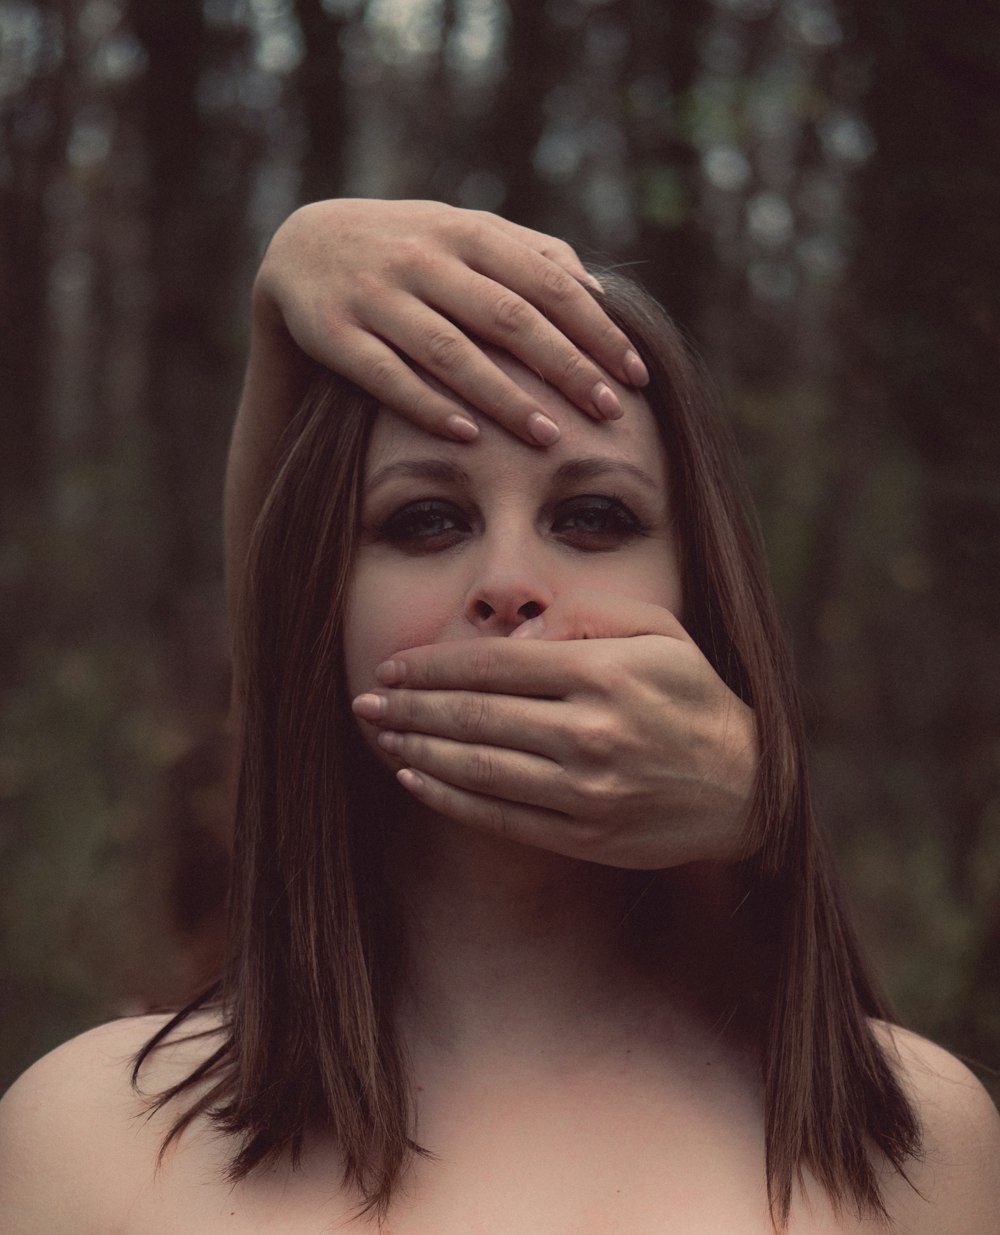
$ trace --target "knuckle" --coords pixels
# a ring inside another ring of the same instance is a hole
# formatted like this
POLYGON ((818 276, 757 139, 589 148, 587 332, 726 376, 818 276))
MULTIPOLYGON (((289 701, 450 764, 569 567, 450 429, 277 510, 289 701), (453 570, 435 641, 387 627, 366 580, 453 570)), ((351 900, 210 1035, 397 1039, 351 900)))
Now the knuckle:
POLYGON ((549 263, 542 273, 542 288, 545 299, 548 304, 562 305, 571 300, 578 289, 578 285, 574 279, 558 265, 549 263))
POLYGON ((380 395, 394 384, 397 374, 397 367, 400 362, 393 358, 387 356, 377 358, 370 363, 367 372, 367 382, 374 394, 380 395))
POLYGON ((446 330, 439 330, 432 334, 427 341, 427 354, 432 365, 439 371, 450 372, 457 368, 463 344, 463 339, 457 332, 446 330))
POLYGON ((574 350, 563 360, 562 369, 562 376, 564 381, 571 383, 586 375, 587 363, 580 352, 574 350))
POLYGON ((549 237, 546 243, 541 247, 540 252, 551 260, 563 263, 579 260, 574 248, 567 242, 555 237, 549 237))
POLYGON ((595 646, 591 668, 592 683, 600 686, 603 696, 610 699, 619 699, 628 691, 632 684, 629 669, 623 663, 619 651, 607 645, 614 641, 609 640, 595 646))
POLYGON ((426 268, 431 261, 426 248, 415 236, 401 235, 396 237, 391 250, 385 261, 386 272, 396 275, 410 273, 426 268))
POLYGON ((585 859, 598 860, 607 847, 607 833, 605 828, 599 824, 589 819, 576 819, 573 831, 573 848, 578 857, 585 859))
POLYGON ((416 692, 405 690, 396 690, 389 693, 384 721, 388 724, 408 728, 414 725, 417 718, 417 701, 416 692))
MULTIPOLYGON (((401 399, 400 413, 415 424, 432 432, 437 431, 443 418, 437 405, 434 393, 422 383, 414 392, 406 392, 405 399, 401 399)), ((415 677, 412 681, 415 686, 421 682, 415 677)))
POLYGON ((515 383, 505 384, 502 387, 484 394, 476 400, 479 408, 499 424, 510 427, 526 419, 537 407, 535 401, 515 383))
MULTIPOLYGON (((599 827, 597 821, 611 818, 622 803, 621 785, 618 776, 612 771, 604 771, 586 776, 581 786, 586 804, 586 809, 582 812, 585 818, 590 821, 590 826, 599 827)), ((605 830, 602 825, 600 829, 602 835, 605 830)))
POLYGON ((487 709, 485 697, 472 693, 467 693, 459 700, 456 716, 456 725, 459 733, 464 737, 477 737, 483 732, 487 709))
POLYGON ((487 829, 502 838, 507 838, 511 832, 511 822, 502 804, 495 800, 482 803, 482 821, 487 829))
POLYGON ((494 784, 496 775, 496 767, 492 756, 488 750, 478 747, 471 752, 471 776, 478 792, 484 792, 489 793, 494 784))
POLYGON ((516 294, 509 293, 502 296, 496 303, 493 311, 494 323, 499 332, 505 335, 511 335, 519 332, 528 325, 530 314, 529 306, 516 294))
POLYGON ((613 760, 618 748, 618 737, 615 727, 600 719, 589 719, 579 723, 575 731, 578 750, 587 763, 603 765, 613 760))
POLYGON ((478 210, 450 207, 449 212, 441 217, 439 226, 457 241, 473 244, 480 240, 491 216, 486 212, 478 210))
POLYGON ((487 682, 492 678, 496 664, 496 651, 484 642, 475 647, 470 656, 469 666, 473 683, 487 682))
POLYGON ((378 302, 384 298, 386 286, 386 281, 381 273, 366 268, 355 273, 353 277, 353 299, 359 303, 367 303, 378 302))
POLYGON ((597 344, 598 349, 609 354, 617 352, 623 352, 629 345, 625 336, 617 326, 606 318, 599 328, 597 344))

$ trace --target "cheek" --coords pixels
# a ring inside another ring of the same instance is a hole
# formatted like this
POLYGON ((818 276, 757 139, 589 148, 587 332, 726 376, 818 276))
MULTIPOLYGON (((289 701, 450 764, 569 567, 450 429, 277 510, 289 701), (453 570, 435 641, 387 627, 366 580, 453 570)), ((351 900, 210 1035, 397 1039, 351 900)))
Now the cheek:
POLYGON ((666 570, 661 559, 654 564, 647 576, 650 586, 657 593, 654 602, 669 610, 679 621, 683 621, 683 593, 680 567, 678 554, 672 548, 667 556, 666 570))
MULTIPOLYGON (((344 663, 350 697, 378 686, 374 672, 378 665, 404 649, 434 643, 445 637, 454 620, 454 606, 448 604, 442 590, 412 579, 403 583, 376 571, 367 571, 362 568, 356 572, 345 617, 344 644, 344 663)), ((394 773, 403 764, 377 746, 375 727, 358 719, 356 723, 363 739, 380 763, 394 773)))
POLYGON ((678 555, 672 542, 649 541, 633 554, 592 559, 590 570, 581 572, 583 579, 576 584, 666 608, 682 622, 682 591, 678 555))
POLYGON ((454 608, 442 591, 423 580, 394 581, 375 571, 362 569, 356 572, 346 613, 344 644, 345 667, 349 689, 353 695, 377 685, 374 672, 377 665, 405 649, 439 642, 454 623, 454 608))

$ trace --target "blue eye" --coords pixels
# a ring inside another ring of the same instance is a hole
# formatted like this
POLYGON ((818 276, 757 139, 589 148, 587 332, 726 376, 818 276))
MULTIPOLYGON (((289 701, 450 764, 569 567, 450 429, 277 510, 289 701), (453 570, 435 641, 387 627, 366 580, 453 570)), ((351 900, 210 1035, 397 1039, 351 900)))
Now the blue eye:
POLYGON ((396 511, 377 528, 378 538, 410 552, 427 552, 449 547, 459 541, 470 529, 469 521, 462 511, 452 503, 438 500, 422 500, 405 505, 396 511))
POLYGON ((625 503, 618 498, 596 495, 582 495, 560 504, 553 519, 552 530, 562 539, 589 549, 610 549, 644 534, 646 529, 625 503))

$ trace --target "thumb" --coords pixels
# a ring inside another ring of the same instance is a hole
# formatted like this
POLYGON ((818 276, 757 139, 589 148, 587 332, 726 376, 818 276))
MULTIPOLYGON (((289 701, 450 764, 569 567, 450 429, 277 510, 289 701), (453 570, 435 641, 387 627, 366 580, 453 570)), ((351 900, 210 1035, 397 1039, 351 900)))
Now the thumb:
POLYGON ((521 624, 511 632, 509 638, 544 640, 573 640, 619 638, 655 634, 690 642, 690 637, 678 619, 667 609, 661 606, 612 593, 580 589, 576 589, 557 596, 542 614, 521 624))

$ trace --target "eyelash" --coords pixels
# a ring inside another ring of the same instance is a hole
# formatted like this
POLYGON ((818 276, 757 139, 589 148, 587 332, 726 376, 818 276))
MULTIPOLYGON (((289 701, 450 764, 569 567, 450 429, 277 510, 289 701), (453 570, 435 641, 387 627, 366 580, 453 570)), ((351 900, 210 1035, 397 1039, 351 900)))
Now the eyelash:
MULTIPOLYGON (((647 534, 648 529, 620 495, 579 495, 559 503, 552 518, 552 528, 563 541, 591 552, 613 549, 626 542, 647 534), (601 516, 601 527, 559 532, 559 525, 582 516, 593 518, 595 513, 601 516)), ((471 529, 471 520, 455 503, 438 499, 426 499, 403 505, 375 528, 376 538, 413 554, 442 551, 458 543, 471 529), (430 523, 437 523, 437 528, 430 529, 430 523), (443 521, 450 525, 441 527, 443 521)))
POLYGON ((596 512, 602 515, 603 526, 596 531, 580 533, 588 537, 604 537, 613 542, 608 544, 609 549, 615 544, 632 540, 647 533, 649 529, 638 517, 622 496, 612 494, 604 495, 588 495, 572 498, 560 504, 563 520, 575 513, 591 516, 596 512))
POLYGON ((377 539, 402 547, 412 544, 417 552, 423 547, 426 551, 449 547, 470 529, 469 520, 454 503, 429 499, 405 504, 376 527, 377 539), (422 530, 420 524, 427 525, 433 519, 441 520, 450 519, 452 523, 461 523, 460 527, 454 526, 436 531, 422 530), (441 544, 446 539, 448 544, 441 544))

